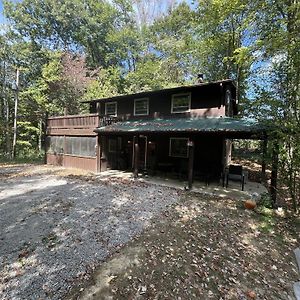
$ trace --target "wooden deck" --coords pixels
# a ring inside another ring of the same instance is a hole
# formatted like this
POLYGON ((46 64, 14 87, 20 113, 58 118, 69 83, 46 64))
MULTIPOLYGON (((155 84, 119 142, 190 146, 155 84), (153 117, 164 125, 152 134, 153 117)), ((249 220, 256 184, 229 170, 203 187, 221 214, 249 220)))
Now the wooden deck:
POLYGON ((46 135, 62 135, 83 136, 94 136, 97 134, 93 130, 100 125, 100 119, 98 114, 87 114, 85 115, 70 115, 55 117, 49 117, 47 120, 47 126, 46 135))

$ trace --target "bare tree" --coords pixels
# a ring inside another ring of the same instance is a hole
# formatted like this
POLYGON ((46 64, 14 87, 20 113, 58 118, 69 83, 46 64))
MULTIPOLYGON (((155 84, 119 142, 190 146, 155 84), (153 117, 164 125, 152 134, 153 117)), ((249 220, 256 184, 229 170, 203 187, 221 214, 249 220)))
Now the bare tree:
POLYGON ((154 20, 160 17, 165 13, 168 11, 172 11, 177 1, 173 0, 167 0, 163 1, 157 0, 134 0, 133 3, 134 3, 134 7, 136 14, 136 19, 139 26, 152 24, 154 20))

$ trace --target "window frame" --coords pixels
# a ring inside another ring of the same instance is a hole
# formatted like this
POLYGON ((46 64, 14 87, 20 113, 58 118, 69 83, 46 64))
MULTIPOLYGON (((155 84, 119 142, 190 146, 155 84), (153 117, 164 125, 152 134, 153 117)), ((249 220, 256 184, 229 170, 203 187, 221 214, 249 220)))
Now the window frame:
POLYGON ((171 105, 171 111, 172 115, 174 113, 181 113, 190 112, 191 108, 191 93, 181 93, 177 94, 172 94, 171 105), (174 111, 174 101, 176 96, 188 96, 188 109, 183 111, 174 111))
POLYGON ((106 102, 105 105, 105 115, 110 116, 117 116, 117 102, 115 101, 113 102, 106 102), (108 114, 107 111, 107 106, 110 104, 114 104, 115 106, 115 113, 113 114, 108 114))
POLYGON ((189 138, 183 137, 170 137, 169 142, 169 156, 171 157, 184 158, 188 158, 188 144, 189 138), (172 140, 186 140, 186 146, 187 152, 186 156, 174 155, 172 155, 172 140))
POLYGON ((149 115, 149 98, 147 97, 143 98, 140 98, 134 99, 134 116, 142 116, 149 115), (147 113, 136 113, 136 103, 137 101, 141 101, 142 100, 146 100, 147 102, 147 113))
POLYGON ((97 140, 95 137, 91 136, 66 136, 65 145, 66 143, 65 154, 67 156, 79 157, 90 158, 96 158, 96 152, 97 140), (82 145, 86 145, 86 148, 84 152, 83 149, 82 145))

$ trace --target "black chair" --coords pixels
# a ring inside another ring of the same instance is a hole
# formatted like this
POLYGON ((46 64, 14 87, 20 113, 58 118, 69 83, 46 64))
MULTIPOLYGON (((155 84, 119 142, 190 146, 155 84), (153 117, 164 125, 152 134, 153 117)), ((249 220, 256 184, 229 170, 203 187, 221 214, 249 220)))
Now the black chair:
POLYGON ((230 165, 227 169, 225 173, 226 175, 226 188, 228 187, 228 183, 229 179, 231 180, 240 181, 241 183, 241 187, 243 192, 244 191, 245 177, 243 170, 243 167, 239 165, 230 165))

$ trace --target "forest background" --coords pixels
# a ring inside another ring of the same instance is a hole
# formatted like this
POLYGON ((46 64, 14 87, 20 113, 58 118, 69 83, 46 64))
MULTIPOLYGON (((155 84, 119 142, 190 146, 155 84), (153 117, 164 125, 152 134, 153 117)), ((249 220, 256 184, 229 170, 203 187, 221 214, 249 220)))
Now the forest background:
POLYGON ((269 153, 279 145, 279 172, 282 185, 288 189, 288 195, 295 209, 300 202, 300 95, 300 2, 295 0, 200 0, 191 2, 168 0, 32 0, 12 1, 0 3, 1 16, 0 42, 0 159, 9 159, 13 156, 31 158, 38 157, 42 150, 42 130, 46 115, 62 115, 66 106, 69 114, 85 113, 86 108, 80 104, 83 100, 195 83, 197 73, 204 73, 206 82, 230 78, 235 80, 238 88, 238 98, 240 109, 240 117, 246 116, 271 124, 276 128, 274 143, 269 143, 269 153), (16 144, 13 148, 14 133, 15 103, 17 98, 18 104, 16 144))

